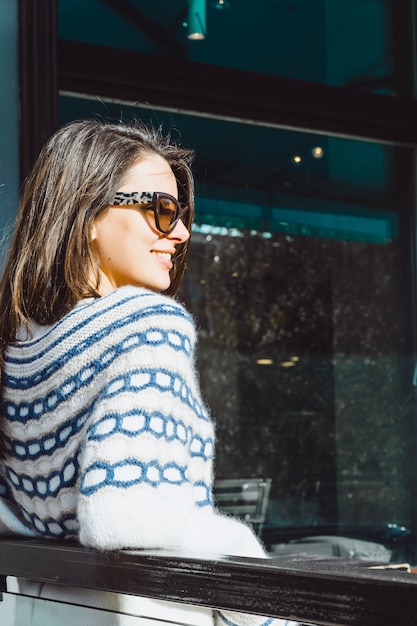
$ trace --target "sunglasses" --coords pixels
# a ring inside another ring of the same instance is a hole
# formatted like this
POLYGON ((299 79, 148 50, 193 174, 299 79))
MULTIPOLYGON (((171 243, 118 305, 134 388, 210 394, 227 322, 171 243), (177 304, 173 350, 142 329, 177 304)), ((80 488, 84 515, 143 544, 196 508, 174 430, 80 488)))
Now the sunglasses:
POLYGON ((110 206, 125 206, 140 205, 141 210, 152 212, 156 229, 164 234, 170 234, 176 226, 179 220, 185 216, 188 210, 186 205, 181 205, 177 199, 169 194, 162 192, 133 192, 129 193, 121 192, 117 192, 110 206))

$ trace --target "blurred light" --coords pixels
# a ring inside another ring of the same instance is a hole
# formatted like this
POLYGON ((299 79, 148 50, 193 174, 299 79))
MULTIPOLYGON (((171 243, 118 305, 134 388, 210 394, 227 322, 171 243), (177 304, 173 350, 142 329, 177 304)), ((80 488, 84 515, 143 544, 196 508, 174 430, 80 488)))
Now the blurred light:
POLYGON ((295 164, 301 164, 302 160, 302 159, 300 155, 294 155, 292 158, 292 162, 295 164))
POLYGON ((273 364, 273 360, 269 358, 259 358, 261 359, 257 359, 256 363, 260 365, 271 365, 273 364))
POLYGON ((202 233, 203 235, 218 236, 240 237, 241 238, 244 236, 242 231, 240 231, 236 228, 229 228, 218 226, 214 226, 210 224, 197 224, 195 221, 192 226, 192 231, 196 233, 202 233))
POLYGON ((319 146, 315 146, 312 150, 312 154, 315 159, 319 159, 323 157, 324 153, 324 152, 323 148, 319 146))
POLYGON ((293 367, 295 364, 295 362, 291 361, 284 361, 283 363, 282 361, 280 365, 283 367, 293 367))
POLYGON ((201 40, 205 39, 206 33, 206 0, 188 0, 188 16, 187 20, 188 34, 188 39, 193 40, 201 40))
POLYGON ((301 359, 297 356, 294 356, 289 359, 293 362, 297 362, 301 359))
POLYGON ((211 4, 212 4, 213 8, 220 10, 226 9, 230 7, 230 2, 227 0, 213 0, 211 4))

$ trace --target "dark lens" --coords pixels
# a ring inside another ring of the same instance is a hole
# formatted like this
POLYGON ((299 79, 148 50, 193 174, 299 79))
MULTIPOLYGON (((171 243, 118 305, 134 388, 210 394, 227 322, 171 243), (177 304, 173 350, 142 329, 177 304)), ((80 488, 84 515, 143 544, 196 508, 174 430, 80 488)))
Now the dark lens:
POLYGON ((163 232, 169 232, 174 224, 178 216, 178 209, 177 205, 174 200, 165 196, 159 196, 159 224, 163 232))

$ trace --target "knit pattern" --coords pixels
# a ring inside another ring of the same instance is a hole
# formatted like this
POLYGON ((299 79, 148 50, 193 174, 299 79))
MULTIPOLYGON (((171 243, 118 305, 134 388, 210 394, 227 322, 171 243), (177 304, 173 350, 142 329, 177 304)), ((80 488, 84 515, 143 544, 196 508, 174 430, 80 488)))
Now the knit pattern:
MULTIPOLYGON (((192 493, 194 507, 212 506, 211 491, 214 438, 213 426, 201 398, 194 368, 195 331, 192 319, 180 304, 169 298, 137 288, 123 288, 84 306, 75 309, 40 338, 10 346, 6 354, 4 408, 7 417, 6 444, 9 452, 4 466, 5 486, 19 506, 26 521, 39 535, 57 537, 76 535, 80 532, 80 522, 89 525, 93 520, 79 518, 80 498, 90 501, 89 511, 94 511, 94 501, 104 494, 123 494, 124 501, 133 496, 139 504, 142 489, 147 499, 161 489, 174 488, 180 500, 192 493)), ((146 517, 146 511, 137 510, 137 515, 146 517)))

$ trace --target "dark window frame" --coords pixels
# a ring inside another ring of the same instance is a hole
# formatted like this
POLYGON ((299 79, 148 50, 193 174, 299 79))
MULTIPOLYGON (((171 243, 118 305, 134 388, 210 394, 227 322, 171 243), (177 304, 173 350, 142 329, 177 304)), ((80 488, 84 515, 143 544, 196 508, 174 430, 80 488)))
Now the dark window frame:
POLYGON ((304 558, 300 555, 270 560, 232 557, 224 556, 218 559, 159 551, 98 551, 69 542, 28 539, 2 538, 0 542, 0 592, 7 592, 5 576, 12 576, 48 583, 156 598, 168 601, 240 611, 252 614, 296 620, 326 626, 391 626, 396 623, 411 625, 417 624, 415 613, 416 576, 405 571, 405 567, 393 569, 380 563, 346 559, 304 558))

